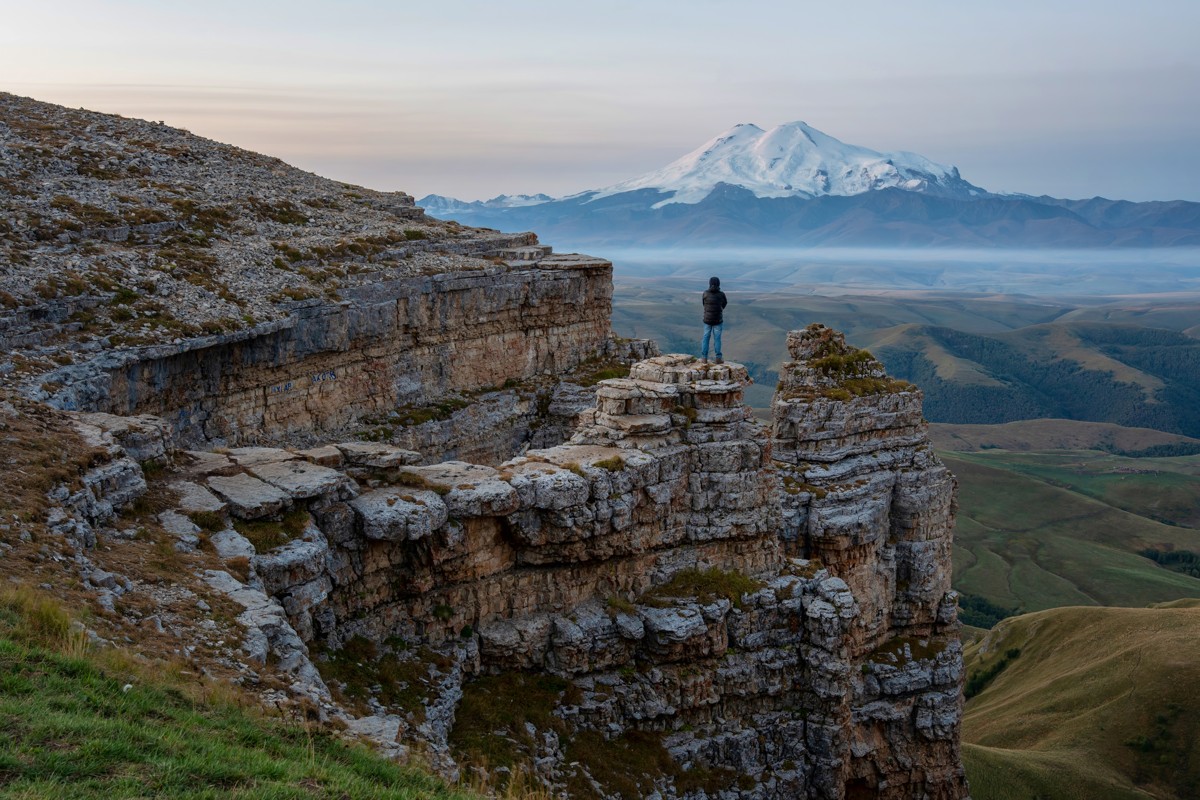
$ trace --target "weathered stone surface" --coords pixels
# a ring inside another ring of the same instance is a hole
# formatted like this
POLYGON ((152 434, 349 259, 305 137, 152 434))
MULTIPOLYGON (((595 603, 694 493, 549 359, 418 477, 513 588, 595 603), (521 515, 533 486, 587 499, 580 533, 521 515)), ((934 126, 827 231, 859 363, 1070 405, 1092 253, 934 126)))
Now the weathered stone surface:
POLYGON ((298 455, 311 462, 321 466, 337 468, 343 467, 346 463, 345 456, 339 448, 333 445, 324 445, 308 449, 296 451, 298 455))
POLYGON ((164 530, 176 539, 175 548, 185 552, 195 550, 199 543, 198 534, 201 530, 189 518, 174 511, 168 510, 159 514, 158 519, 164 530))
POLYGON ((601 259, 587 258, 521 267, 468 262, 441 274, 404 276, 340 289, 341 303, 313 302, 251 330, 161 345, 56 370, 48 379, 64 385, 50 400, 63 407, 123 414, 151 413, 172 421, 176 444, 245 444, 278 440, 298 432, 337 432, 368 416, 385 415, 400 406, 430 406, 451 392, 470 392, 567 370, 605 353, 610 334, 611 264, 601 259), (145 384, 161 387, 157 392, 142 392, 145 384))
POLYGON ((342 454, 347 464, 354 466, 382 468, 389 468, 418 463, 421 459, 420 453, 386 444, 367 442, 345 442, 334 445, 342 454))
POLYGON ((264 447, 238 447, 228 451, 227 455, 238 465, 245 468, 274 463, 299 459, 299 455, 290 451, 278 448, 264 447))
POLYGON ((131 417, 100 413, 85 413, 78 416, 81 421, 101 429, 110 434, 115 442, 123 448, 128 456, 139 463, 164 459, 170 446, 170 428, 162 419, 149 415, 131 417))
POLYGON ((243 470, 227 456, 221 453, 197 450, 178 451, 178 458, 189 475, 200 476, 222 475, 226 476, 238 474, 243 470))
POLYGON ((489 662, 506 669, 521 669, 540 666, 549 648, 552 622, 548 615, 536 615, 508 620, 501 620, 484 626, 479 630, 481 654, 489 662))
POLYGON ((351 501, 350 505, 360 518, 363 533, 368 539, 386 541, 400 541, 427 538, 448 521, 448 511, 441 497, 433 491, 397 487, 377 490, 365 493, 351 501))
POLYGON ((345 499, 353 495, 355 491, 353 482, 344 474, 336 470, 302 461, 271 461, 248 467, 251 474, 297 499, 307 499, 324 495, 334 496, 345 499))
POLYGON ((729 609, 729 601, 723 600, 716 608, 707 609, 696 603, 683 603, 663 608, 639 607, 638 614, 646 633, 645 643, 662 662, 701 658, 724 652, 727 646, 727 639, 724 618, 729 609))
POLYGON ((291 498, 287 493, 250 475, 244 473, 230 476, 213 476, 208 479, 208 486, 220 497, 228 503, 231 513, 243 519, 255 519, 278 513, 291 504, 291 498))
POLYGON ((332 698, 319 672, 309 659, 306 646, 288 621, 286 613, 280 603, 260 590, 241 584, 228 573, 210 570, 205 573, 205 579, 211 587, 225 594, 244 608, 237 621, 247 630, 242 646, 251 662, 266 664, 268 657, 273 656, 279 668, 294 679, 292 689, 295 693, 307 696, 319 702, 330 703, 332 698))
POLYGON ((220 513, 226 509, 227 503, 220 499, 206 488, 196 483, 189 481, 178 481, 170 483, 170 489, 175 492, 178 498, 177 507, 185 513, 210 512, 220 513))
POLYGON ((210 542, 217 553, 224 561, 235 558, 250 558, 256 555, 256 551, 253 545, 246 537, 234 530, 229 529, 213 533, 210 537, 210 542))

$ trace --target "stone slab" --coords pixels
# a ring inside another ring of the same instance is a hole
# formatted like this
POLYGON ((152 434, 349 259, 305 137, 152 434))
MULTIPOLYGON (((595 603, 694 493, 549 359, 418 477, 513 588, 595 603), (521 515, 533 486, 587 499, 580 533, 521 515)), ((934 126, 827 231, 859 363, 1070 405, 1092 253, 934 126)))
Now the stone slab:
POLYGON ((291 497, 281 490, 248 474, 243 473, 231 476, 213 476, 208 479, 208 486, 229 504, 230 510, 235 516, 245 519, 255 519, 278 513, 291 504, 291 497))
POLYGON ((325 445, 318 447, 296 451, 298 455, 310 462, 322 466, 336 468, 344 467, 346 461, 345 457, 340 449, 333 445, 325 445))
POLYGON ((203 486, 190 481, 177 481, 170 484, 170 488, 175 491, 178 497, 177 508, 186 513, 210 512, 221 513, 226 509, 227 504, 203 486))
POLYGON ((263 447, 241 447, 232 449, 227 453, 231 459, 240 466, 249 467, 267 463, 296 460, 302 457, 297 454, 284 449, 263 447))
POLYGON ((337 470, 298 460, 285 462, 271 462, 248 467, 251 474, 298 499, 306 499, 336 492, 343 488, 349 489, 351 485, 349 478, 337 470))
POLYGON ((347 442, 334 445, 343 455, 347 463, 352 466, 383 468, 388 468, 419 463, 422 458, 421 454, 413 451, 386 444, 366 442, 347 442))

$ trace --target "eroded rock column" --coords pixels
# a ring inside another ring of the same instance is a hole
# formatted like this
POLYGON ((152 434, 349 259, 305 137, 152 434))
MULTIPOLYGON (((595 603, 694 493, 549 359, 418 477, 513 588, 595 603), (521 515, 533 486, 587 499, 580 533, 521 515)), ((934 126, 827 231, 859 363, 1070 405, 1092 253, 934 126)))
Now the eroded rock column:
POLYGON ((784 517, 783 538, 788 551, 815 559, 848 584, 860 611, 848 630, 852 716, 851 753, 843 771, 847 796, 958 798, 967 794, 958 747, 963 665, 956 616, 956 594, 950 589, 956 481, 930 449, 918 388, 890 378, 871 354, 845 344, 843 335, 819 325, 788 333, 788 349, 793 360, 783 366, 781 384, 773 404, 772 442, 780 468, 780 495, 784 517))

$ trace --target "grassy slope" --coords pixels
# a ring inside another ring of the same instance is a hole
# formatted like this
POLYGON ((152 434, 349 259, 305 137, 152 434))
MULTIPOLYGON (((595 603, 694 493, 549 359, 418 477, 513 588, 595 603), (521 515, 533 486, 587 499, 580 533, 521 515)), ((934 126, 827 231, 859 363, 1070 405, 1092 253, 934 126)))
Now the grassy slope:
POLYGON ((1200 440, 1150 429, 1125 427, 1114 424, 1061 419, 1037 419, 992 425, 939 423, 931 424, 930 435, 935 447, 941 450, 972 452, 983 449, 998 448, 1010 451, 1050 450, 1110 450, 1137 451, 1156 446, 1179 444, 1200 445, 1200 440))
POLYGON ((55 602, 25 589, 8 589, 0 593, 0 798, 189 798, 389 798, 395 800, 468 800, 475 796, 453 791, 427 774, 389 762, 361 746, 351 745, 301 719, 266 719, 255 702, 224 683, 199 684, 172 679, 172 670, 135 659, 117 650, 90 652, 83 635, 72 630, 65 612, 55 602))
POLYGON ((1061 608, 1004 620, 984 639, 968 646, 966 654, 969 675, 992 665, 1015 647, 1021 653, 980 693, 967 703, 963 730, 964 758, 974 800, 992 800, 1041 797, 1049 800, 1127 798, 1188 798, 1200 792, 1200 607, 1200 601, 1181 601, 1160 608, 1061 608))
POLYGON ((944 460, 960 479, 960 506, 955 559, 955 586, 965 593, 979 595, 1000 606, 1030 611, 1065 605, 1141 605, 1185 597, 1200 597, 1200 580, 1161 568, 1136 552, 1154 546, 1200 551, 1200 530, 1185 526, 1196 519, 1200 482, 1193 473, 1200 465, 1196 456, 1166 459, 1124 459, 1097 452, 1013 453, 990 451, 976 454, 942 453, 944 460), (1113 473, 1119 467, 1151 470, 1140 474, 1113 473))

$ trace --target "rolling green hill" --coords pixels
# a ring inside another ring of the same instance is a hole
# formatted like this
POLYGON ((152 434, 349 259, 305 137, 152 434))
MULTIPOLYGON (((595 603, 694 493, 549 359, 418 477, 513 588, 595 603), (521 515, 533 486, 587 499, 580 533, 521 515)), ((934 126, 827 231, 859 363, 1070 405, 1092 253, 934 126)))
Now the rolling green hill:
POLYGON ((1095 421, 1200 436, 1200 341, 1181 332, 1123 324, 1062 322, 1032 326, 988 336, 940 326, 906 326, 896 331, 877 331, 873 350, 894 376, 919 384, 926 393, 925 414, 933 421, 959 423, 999 423, 1032 418, 1063 418, 1095 421))
POLYGON ((948 466, 960 478, 959 509, 955 548, 955 587, 965 595, 979 597, 1001 609, 1031 611, 1067 605, 1138 606, 1186 597, 1200 597, 1200 578, 1161 566, 1141 552, 1200 552, 1200 456, 1133 459, 1096 451, 1011 452, 991 450, 975 453, 940 453, 948 466))
POLYGON ((974 695, 967 701, 963 726, 964 760, 974 800, 1124 800, 1155 798, 1183 800, 1200 796, 1200 616, 1200 601, 1192 600, 1151 608, 1060 608, 1008 619, 966 649, 968 680, 974 695))
POLYGON ((1112 424, 1060 419, 1037 419, 1011 422, 997 425, 936 423, 930 426, 930 437, 938 450, 971 452, 983 450, 1000 449, 1011 451, 1051 450, 1098 450, 1119 455, 1138 457, 1200 454, 1200 440, 1145 428, 1132 428, 1112 424))

